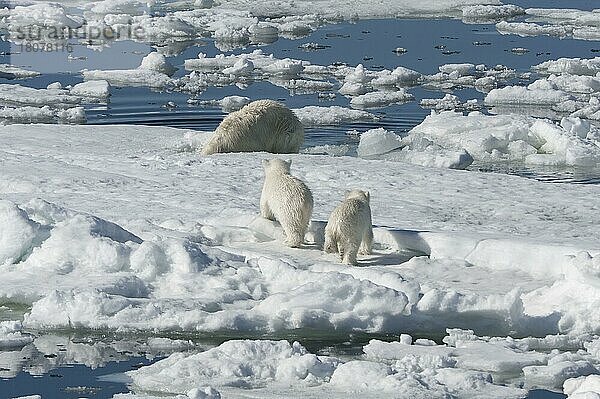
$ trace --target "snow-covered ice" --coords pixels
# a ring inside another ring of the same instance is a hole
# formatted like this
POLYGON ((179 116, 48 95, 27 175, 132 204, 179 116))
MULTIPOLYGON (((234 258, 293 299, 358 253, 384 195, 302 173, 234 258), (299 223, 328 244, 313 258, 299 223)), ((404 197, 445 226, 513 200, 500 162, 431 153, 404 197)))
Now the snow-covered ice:
POLYGON ((22 79, 34 77, 41 75, 39 72, 26 69, 18 67, 8 64, 0 64, 0 77, 10 79, 22 79))
POLYGON ((63 5, 56 3, 38 3, 40 4, 22 5, 17 5, 13 8, 9 10, 9 15, 4 22, 11 32, 19 29, 31 26, 50 27, 59 27, 79 28, 83 23, 83 18, 68 14, 63 5))
POLYGON ((86 81, 105 81, 117 87, 140 86, 145 86, 156 89, 163 89, 172 82, 170 75, 174 72, 174 68, 168 61, 164 55, 156 52, 152 52, 143 58, 139 67, 134 69, 116 70, 86 70, 82 71, 83 76, 86 81))
POLYGON ((308 239, 319 243, 329 210, 348 185, 371 190, 375 225, 388 227, 375 229, 377 254, 362 261, 369 267, 349 268, 336 265, 336 258, 322 255, 318 249, 287 250, 275 241, 282 233, 278 225, 259 218, 257 204, 261 185, 260 154, 233 154, 203 158, 191 151, 209 136, 172 129, 145 127, 67 127, 56 133, 51 126, 12 125, 1 128, 3 174, 0 183, 5 201, 3 217, 19 237, 6 252, 1 297, 33 306, 24 321, 29 328, 77 328, 269 331, 302 328, 378 331, 417 330, 425 319, 428 331, 443 329, 452 324, 489 333, 574 332, 599 333, 600 323, 586 313, 594 306, 598 231, 592 208, 597 188, 552 186, 514 177, 427 169, 393 162, 310 155, 293 155, 295 169, 311 188, 315 197, 315 215, 308 239), (441 269, 460 277, 464 284, 446 284, 454 278, 439 280, 441 269), (584 289, 591 295, 564 303, 558 299, 584 289), (463 279, 488 279, 495 274, 493 287, 480 280, 476 287, 463 279), (405 252, 426 255, 401 263, 405 252), (523 274, 520 287, 515 287, 514 272, 523 274), (487 314, 480 324, 473 321, 473 314, 487 314), (59 150, 67 141, 71 147, 67 154, 59 150), (140 203, 144 204, 145 214, 136 217, 140 203), (54 145, 37 146, 41 139, 54 145), (237 184, 244 175, 245 185, 237 184), (79 195, 70 194, 77 186, 79 195), (25 173, 23 161, 30 165, 25 173))
POLYGON ((537 89, 528 87, 518 86, 508 86, 503 88, 491 90, 485 97, 485 104, 493 106, 502 105, 511 105, 513 106, 524 105, 551 106, 572 99, 569 95, 563 91, 550 88, 537 89))
POLYGON ((388 106, 387 105, 407 102, 413 99, 414 97, 403 89, 391 92, 383 91, 375 91, 353 97, 350 101, 351 105, 358 108, 372 108, 388 106))
MULTIPOLYGON (((519 161, 533 164, 580 165, 594 166, 600 162, 600 144, 596 137, 595 128, 588 124, 581 124, 581 119, 563 119, 564 127, 551 121, 516 115, 504 115, 488 116, 478 112, 473 112, 467 115, 451 111, 446 111, 438 114, 433 113, 420 124, 410 131, 405 141, 421 141, 447 149, 465 149, 475 160, 486 162, 519 161), (573 134, 573 123, 577 124, 577 133, 573 134)), ((511 95, 513 88, 508 88, 507 102, 516 97, 511 95)), ((532 98, 541 101, 541 97, 532 94, 532 98)), ((494 94, 491 98, 498 99, 500 94, 494 94)))
POLYGON ((188 103, 201 105, 204 106, 216 106, 220 107, 223 111, 229 113, 240 109, 251 101, 250 98, 243 96, 228 96, 218 100, 189 100, 188 103))
POLYGON ((25 346, 33 341, 33 337, 31 335, 22 332, 22 323, 19 321, 0 321, 0 349, 5 350, 8 348, 16 348, 25 346))
POLYGON ((488 22, 494 20, 506 19, 525 14, 525 10, 518 6, 509 4, 505 5, 477 5, 467 6, 462 8, 462 20, 468 22, 488 22))
POLYGON ((588 75, 593 76, 600 72, 600 57, 590 58, 592 59, 580 58, 562 58, 555 60, 546 61, 535 66, 534 69, 543 72, 558 74, 563 73, 567 73, 575 75, 588 75))
POLYGON ((521 36, 535 36, 539 35, 556 36, 562 38, 566 37, 572 34, 573 31, 570 27, 550 25, 541 25, 533 23, 521 22, 511 22, 503 21, 496 24, 496 28, 500 34, 515 34, 521 36))
POLYGON ((367 111, 350 109, 338 106, 323 107, 319 106, 305 106, 305 107, 293 110, 296 115, 305 126, 333 125, 343 123, 363 121, 375 121, 379 119, 373 114, 367 111))
MULTIPOLYGON (((413 343, 411 335, 401 334, 398 340, 385 342, 373 339, 362 348, 363 355, 352 359, 312 354, 297 342, 262 340, 234 340, 197 354, 175 354, 150 366, 129 372, 135 391, 150 391, 172 394, 184 394, 195 386, 210 387, 226 397, 244 397, 239 388, 251 389, 252 394, 262 397, 295 396, 300 394, 304 397, 360 397, 435 398, 450 397, 522 398, 526 396, 526 390, 507 383, 522 369, 531 370, 553 363, 554 359, 568 357, 570 352, 558 355, 554 351, 549 354, 537 350, 569 340, 564 336, 548 336, 537 340, 502 338, 478 337, 468 330, 451 329, 447 331, 442 346, 430 340, 418 339, 413 343)), ((565 392, 571 394, 597 390, 597 376, 584 375, 565 381, 565 392)), ((570 372, 578 375, 573 367, 570 372)))
POLYGON ((71 94, 75 95, 99 100, 100 101, 105 101, 110 94, 110 87, 109 83, 105 80, 91 80, 84 82, 80 83, 73 86, 71 90, 71 94))
POLYGON ((420 102, 420 106, 424 108, 429 108, 434 109, 439 111, 448 110, 465 110, 472 111, 481 109, 482 105, 475 99, 462 102, 457 96, 447 93, 449 94, 445 94, 443 98, 429 99, 422 99, 420 102))
POLYGON ((361 134, 357 152, 360 157, 366 158, 372 156, 384 154, 397 149, 403 146, 401 139, 401 137, 392 132, 390 132, 382 128, 368 130, 361 134))
POLYGON ((74 106, 81 103, 81 97, 73 95, 67 89, 63 89, 59 84, 58 87, 52 86, 46 89, 37 89, 17 84, 0 84, 0 101, 2 104, 15 105, 29 105, 42 106, 46 105, 65 108, 74 106))
POLYGON ((575 399, 597 399, 600 395, 600 376, 596 375, 592 375, 588 376, 583 376, 566 380, 564 384, 564 391, 568 396, 568 398, 575 399))

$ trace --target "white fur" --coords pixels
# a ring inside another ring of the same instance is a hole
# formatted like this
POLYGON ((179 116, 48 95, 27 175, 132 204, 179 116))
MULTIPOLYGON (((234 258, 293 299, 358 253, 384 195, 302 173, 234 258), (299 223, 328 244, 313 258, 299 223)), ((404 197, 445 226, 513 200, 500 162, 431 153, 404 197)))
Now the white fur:
POLYGON ((347 193, 343 202, 335 208, 331 215, 325 228, 325 238, 324 249, 326 253, 338 252, 343 264, 357 265, 357 253, 366 255, 371 253, 373 237, 370 203, 370 196, 369 192, 358 190, 352 190, 347 193))
POLYGON ((202 150, 202 154, 207 155, 216 153, 237 152, 253 152, 264 151, 274 153, 298 153, 304 139, 304 128, 300 121, 290 109, 275 101, 269 100, 259 100, 247 104, 241 109, 227 115, 217 128, 202 150))
POLYGON ((276 158, 271 160, 263 160, 263 165, 265 172, 265 180, 261 196, 260 204, 261 216, 267 219, 279 221, 286 235, 286 243, 292 247, 300 247, 303 241, 311 218, 313 207, 313 199, 311 191, 303 181, 290 175, 290 169, 291 161, 285 161, 276 158))

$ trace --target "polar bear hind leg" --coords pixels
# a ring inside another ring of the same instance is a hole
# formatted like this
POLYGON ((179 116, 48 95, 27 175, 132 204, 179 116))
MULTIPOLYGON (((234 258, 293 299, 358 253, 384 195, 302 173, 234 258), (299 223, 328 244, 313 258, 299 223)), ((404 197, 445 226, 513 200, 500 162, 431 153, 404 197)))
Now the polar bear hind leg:
POLYGON ((370 255, 372 252, 373 235, 373 231, 371 226, 370 226, 365 229, 365 230, 359 250, 360 255, 370 255))
POLYGON ((324 252, 328 253, 339 252, 338 249, 338 244, 333 234, 326 232, 325 237, 324 247, 323 248, 324 252))
POLYGON ((295 248, 301 247, 304 240, 304 236, 307 228, 303 228, 296 223, 291 223, 283 221, 281 224, 283 229, 285 233, 286 239, 285 241, 288 246, 295 248))
POLYGON ((342 263, 349 265, 357 265, 357 255, 360 244, 351 240, 349 240, 344 243, 343 248, 340 252, 340 256, 342 257, 342 263))

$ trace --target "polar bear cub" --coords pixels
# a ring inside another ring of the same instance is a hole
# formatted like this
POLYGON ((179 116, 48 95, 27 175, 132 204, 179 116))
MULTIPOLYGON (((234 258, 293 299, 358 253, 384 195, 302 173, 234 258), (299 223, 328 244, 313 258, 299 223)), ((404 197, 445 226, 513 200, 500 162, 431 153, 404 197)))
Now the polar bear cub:
POLYGON ((371 253, 373 237, 371 212, 370 205, 370 193, 360 190, 352 190, 347 192, 345 198, 341 204, 336 207, 330 216, 325 229, 325 236, 324 251, 328 253, 338 252, 344 264, 357 265, 357 253, 366 255, 371 253))
POLYGON ((287 107, 273 100, 257 100, 246 105, 241 109, 231 113, 224 118, 202 150, 202 155, 208 155, 216 153, 239 152, 255 152, 264 151, 274 153, 298 153, 300 148, 304 141, 304 127, 295 114, 287 107))
POLYGON ((311 218, 313 207, 313 197, 311 191, 304 182, 290 174, 291 161, 285 161, 276 158, 271 160, 262 160, 265 173, 265 179, 260 201, 261 216, 267 219, 279 221, 286 235, 286 244, 292 247, 300 247, 303 242, 311 218))

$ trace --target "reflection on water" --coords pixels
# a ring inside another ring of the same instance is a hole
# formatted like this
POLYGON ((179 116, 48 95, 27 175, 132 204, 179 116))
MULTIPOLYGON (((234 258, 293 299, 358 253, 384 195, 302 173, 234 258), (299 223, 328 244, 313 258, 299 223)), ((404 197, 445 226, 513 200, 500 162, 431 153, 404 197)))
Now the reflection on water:
POLYGON ((43 398, 59 398, 63 399, 90 398, 105 399, 112 398, 114 394, 129 392, 126 382, 102 378, 108 374, 122 373, 149 364, 159 359, 150 360, 145 357, 131 357, 124 360, 111 361, 102 367, 93 369, 81 364, 73 364, 59 367, 46 374, 40 375, 34 375, 23 372, 10 379, 0 379, 0 386, 3 394, 8 398, 32 395, 39 395, 43 398))
POLYGON ((551 183, 591 184, 600 184, 600 168, 568 167, 532 166, 521 164, 491 165, 472 164, 468 169, 485 172, 499 173, 515 175, 530 178, 541 181, 551 183))

